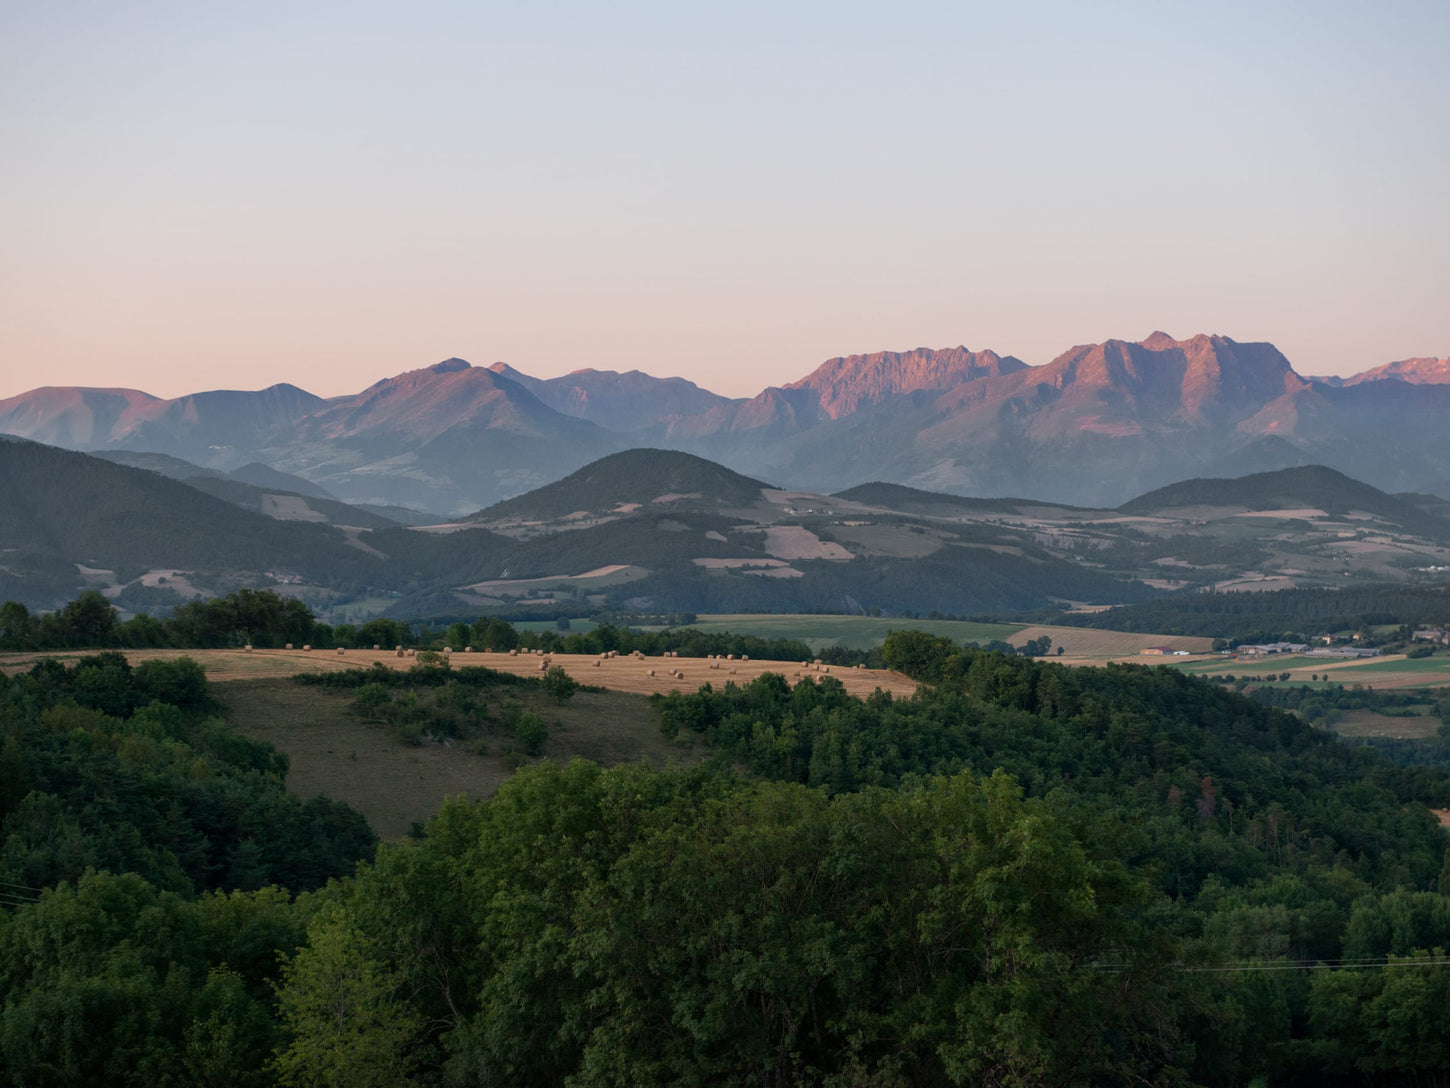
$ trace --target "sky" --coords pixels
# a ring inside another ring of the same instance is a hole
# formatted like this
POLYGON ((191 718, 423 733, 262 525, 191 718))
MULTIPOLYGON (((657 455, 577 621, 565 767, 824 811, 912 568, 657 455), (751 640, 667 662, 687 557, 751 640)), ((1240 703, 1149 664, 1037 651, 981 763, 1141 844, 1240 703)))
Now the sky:
POLYGON ((1043 364, 1075 344, 1205 332, 1276 343, 1301 374, 1348 374, 1406 357, 1450 354, 1450 2, 1430 2, 875 3, 329 3, 11 0, 0 6, 0 398, 42 385, 127 386, 163 396, 289 381, 322 396, 355 392, 379 379, 454 356, 547 377, 586 367, 678 375, 730 396, 799 378, 833 355, 964 344, 1043 364))

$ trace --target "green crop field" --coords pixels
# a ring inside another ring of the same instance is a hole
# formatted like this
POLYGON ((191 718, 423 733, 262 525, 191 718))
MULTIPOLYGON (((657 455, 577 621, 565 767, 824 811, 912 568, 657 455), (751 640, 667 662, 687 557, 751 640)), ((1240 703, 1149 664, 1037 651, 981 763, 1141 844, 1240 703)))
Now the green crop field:
POLYGON ((910 629, 921 630, 959 642, 972 641, 984 643, 996 639, 1005 640, 1024 627, 1018 624, 971 623, 963 621, 931 620, 832 615, 713 614, 700 616, 690 626, 706 632, 724 632, 770 638, 795 638, 807 643, 814 652, 830 646, 867 650, 881 645, 889 631, 910 629))
POLYGON ((1295 684, 1308 681, 1310 676, 1318 675, 1330 686, 1360 683, 1377 687, 1437 687, 1450 685, 1450 655, 1416 659, 1397 657, 1386 659, 1373 658, 1357 661, 1299 655, 1274 655, 1259 661, 1247 662, 1228 657, 1218 657, 1205 661, 1167 659, 1164 663, 1197 675, 1212 676, 1227 674, 1254 680, 1269 674, 1289 673, 1295 684))

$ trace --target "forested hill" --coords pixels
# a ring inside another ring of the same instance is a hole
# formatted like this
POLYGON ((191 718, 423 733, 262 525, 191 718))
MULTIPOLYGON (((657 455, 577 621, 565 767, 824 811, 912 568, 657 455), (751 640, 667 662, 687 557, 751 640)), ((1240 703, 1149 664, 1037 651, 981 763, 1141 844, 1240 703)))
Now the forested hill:
MULTIPOLYGON (((967 648, 918 632, 896 632, 883 649, 889 662, 930 685, 911 699, 851 698, 831 676, 790 685, 783 676, 656 698, 660 728, 717 756, 689 773, 575 764, 528 766, 487 802, 450 802, 416 841, 380 848, 375 863, 294 902, 274 889, 199 894, 196 888, 247 888, 229 868, 172 892, 120 852, 98 872, 43 888, 45 876, 3 876, 24 892, 0 916, 0 1083, 427 1084, 1215 1085, 1434 1084, 1450 1054, 1450 968, 1436 950, 1450 947, 1450 842, 1425 805, 1450 802, 1450 776, 1398 769, 1289 715, 1165 668, 1074 669, 967 648)), ((47 729, 90 781, 173 766, 203 784, 216 757, 170 747, 153 677, 114 682, 48 666, 0 686, 4 759, 23 757, 28 731, 47 729)), ((6 799, 34 831, 64 824, 64 804, 6 799)), ((438 666, 420 666, 441 705, 454 678, 438 666)), ((188 732, 214 752, 227 735, 188 732)), ((140 833, 160 839, 170 820, 140 833)))
POLYGON ((517 497, 492 505, 475 516, 489 521, 506 518, 558 518, 577 511, 608 512, 622 505, 645 505, 669 499, 691 498, 694 505, 712 508, 760 502, 762 489, 770 486, 700 457, 677 451, 641 448, 608 455, 553 483, 517 497))
POLYGON ((1360 510, 1400 524, 1407 530, 1442 539, 1450 535, 1450 521, 1427 513, 1411 501, 1394 496, 1321 465, 1308 465, 1249 475, 1232 479, 1191 479, 1163 487, 1140 496, 1118 507, 1121 513, 1144 514, 1191 506, 1240 506, 1253 511, 1308 509, 1319 509, 1334 516, 1360 510))
POLYGON ((1093 613, 1075 612, 1043 614, 1049 622, 1063 625, 1123 631, 1152 631, 1168 635, 1223 637, 1232 640, 1275 639, 1283 635, 1358 630, 1386 624, 1424 626, 1444 623, 1450 614, 1450 586, 1373 585, 1330 589, 1303 588, 1249 593, 1241 592, 1181 594, 1093 613))
POLYGON ((328 526, 279 521, 246 510, 167 477, 82 454, 21 440, 3 439, 0 444, 0 547, 8 552, 5 571, 0 573, 0 590, 8 595, 18 573, 44 579, 47 573, 64 574, 67 589, 75 581, 75 562, 118 570, 130 577, 153 567, 230 568, 257 571, 275 567, 313 571, 370 571, 378 566, 376 558, 348 545, 344 535, 328 526))

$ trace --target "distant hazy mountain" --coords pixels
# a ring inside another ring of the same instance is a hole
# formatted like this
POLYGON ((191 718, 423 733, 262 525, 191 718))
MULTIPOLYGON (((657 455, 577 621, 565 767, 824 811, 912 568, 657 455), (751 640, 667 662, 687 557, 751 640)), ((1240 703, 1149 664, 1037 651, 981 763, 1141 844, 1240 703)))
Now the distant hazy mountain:
POLYGON ((1014 358, 960 348, 936 350, 921 348, 906 353, 883 352, 830 359, 801 381, 768 388, 752 399, 715 405, 706 412, 672 421, 664 430, 664 436, 675 441, 708 440, 715 436, 751 433, 752 442, 765 435, 790 433, 882 406, 918 403, 922 398, 980 380, 1025 369, 1027 365, 1014 358))
POLYGON ((703 389, 682 378, 656 378, 635 369, 624 373, 584 369, 553 379, 538 379, 525 375, 504 363, 497 363, 488 369, 494 373, 523 385, 543 403, 565 415, 588 420, 612 431, 631 432, 666 424, 677 418, 701 414, 736 402, 703 389))
POLYGON ((1224 472, 1244 473, 1313 462, 1329 464, 1391 490, 1424 490, 1448 474, 1450 386, 1412 390, 1402 383, 1382 382, 1342 390, 1307 381, 1271 344, 1242 344, 1221 336, 1199 336, 1181 341, 1157 332, 1140 343, 1117 341, 1077 347, 1042 367, 1024 367, 1010 360, 962 374, 942 392, 928 382, 888 385, 877 396, 873 380, 854 388, 845 378, 902 367, 890 357, 866 357, 834 363, 793 388, 766 391, 713 430, 689 419, 671 431, 671 444, 702 452, 747 473, 772 475, 794 486, 833 491, 873 478, 936 491, 980 495, 1011 494, 1080 505, 1113 506, 1136 493, 1187 477, 1224 472), (748 429, 749 442, 726 432, 748 429))
POLYGON ((726 399, 681 379, 589 370, 542 381, 500 363, 485 369, 454 359, 378 382, 357 394, 323 400, 287 384, 254 393, 212 392, 166 401, 132 390, 40 389, 0 402, 0 431, 81 449, 155 452, 232 473, 255 461, 294 478, 288 490, 302 492, 302 479, 351 504, 411 507, 457 516, 542 486, 614 451, 640 445, 683 450, 788 488, 830 493, 872 480, 961 495, 1003 495, 1103 507, 1184 478, 1234 476, 1308 464, 1325 464, 1390 492, 1445 493, 1450 467, 1450 360, 1406 360, 1337 382, 1304 379, 1273 345, 1202 335, 1181 341, 1159 331, 1140 342, 1113 340, 1073 348, 1044 366, 1029 367, 1014 357, 959 348, 845 356, 826 361, 805 377, 745 399, 726 399))
POLYGON ((1416 384, 1450 384, 1450 358, 1419 357, 1393 362, 1353 376, 1344 380, 1345 385, 1358 385, 1370 381, 1391 379, 1416 384))
POLYGON ((474 510, 506 496, 545 484, 618 447, 621 441, 593 423, 565 415, 545 405, 519 383, 455 358, 382 381, 352 397, 336 398, 283 431, 275 430, 261 460, 319 483, 344 501, 407 506, 457 513, 474 510))

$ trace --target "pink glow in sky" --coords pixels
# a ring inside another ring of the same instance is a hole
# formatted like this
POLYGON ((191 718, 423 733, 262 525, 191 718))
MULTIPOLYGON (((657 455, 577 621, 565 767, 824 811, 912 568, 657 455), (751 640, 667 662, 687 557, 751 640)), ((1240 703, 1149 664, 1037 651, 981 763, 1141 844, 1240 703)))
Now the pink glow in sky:
POLYGON ((289 381, 328 396, 454 355, 546 377, 585 367, 677 374, 732 396, 797 378, 835 354, 962 344, 1043 363, 1077 342, 1208 332, 1278 344, 1302 374, 1351 373, 1407 356, 1450 354, 1450 65, 1450 3, 954 4, 771 4, 91 4, 58 0, 0 8, 0 398, 43 384, 136 387, 161 395, 289 381))

